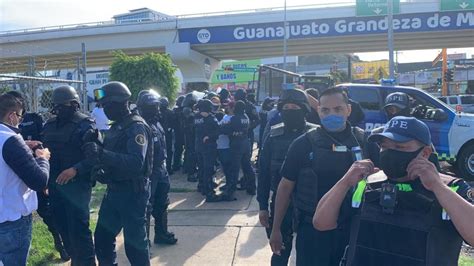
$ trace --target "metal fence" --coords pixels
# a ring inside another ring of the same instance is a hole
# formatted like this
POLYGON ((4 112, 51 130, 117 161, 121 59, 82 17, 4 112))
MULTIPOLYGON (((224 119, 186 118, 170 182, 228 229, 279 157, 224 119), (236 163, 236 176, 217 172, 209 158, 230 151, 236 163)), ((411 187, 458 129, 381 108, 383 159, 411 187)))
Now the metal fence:
POLYGON ((52 93, 54 88, 63 85, 70 85, 74 87, 80 97, 80 104, 83 111, 88 111, 88 101, 87 94, 83 89, 83 81, 79 80, 68 80, 52 78, 48 78, 24 76, 6 75, 0 74, 0 89, 4 92, 11 90, 15 90, 21 92, 25 97, 27 101, 27 111, 39 113, 43 118, 47 119, 51 116, 50 112, 53 106, 52 99, 52 93))

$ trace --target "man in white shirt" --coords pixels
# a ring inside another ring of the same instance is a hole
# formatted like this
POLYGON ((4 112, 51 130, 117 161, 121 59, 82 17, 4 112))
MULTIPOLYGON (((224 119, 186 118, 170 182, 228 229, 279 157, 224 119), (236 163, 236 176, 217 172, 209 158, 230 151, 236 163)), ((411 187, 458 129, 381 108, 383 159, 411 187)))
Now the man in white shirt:
POLYGON ((24 104, 20 99, 8 94, 2 94, 0 98, 0 216, 0 264, 7 265, 26 265, 26 262, 31 241, 32 225, 31 213, 38 208, 36 191, 43 191, 46 187, 49 175, 49 162, 50 154, 48 149, 42 148, 41 143, 36 141, 25 142, 19 133, 18 127, 24 114, 24 104))

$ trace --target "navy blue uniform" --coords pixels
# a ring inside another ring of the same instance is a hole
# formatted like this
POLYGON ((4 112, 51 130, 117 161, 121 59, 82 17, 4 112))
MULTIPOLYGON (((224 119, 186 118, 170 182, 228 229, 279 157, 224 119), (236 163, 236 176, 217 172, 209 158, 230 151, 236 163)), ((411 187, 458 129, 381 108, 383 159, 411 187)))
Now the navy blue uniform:
POLYGON ((150 265, 149 258, 149 245, 146 233, 146 208, 149 197, 149 186, 148 177, 151 164, 153 149, 151 142, 151 133, 149 128, 141 117, 131 114, 120 121, 113 124, 104 139, 104 150, 99 159, 104 171, 103 181, 107 182, 107 190, 101 205, 95 236, 97 257, 101 265, 116 265, 115 238, 123 228, 126 255, 132 265, 150 265))
POLYGON ((199 187, 202 193, 207 195, 208 193, 212 192, 214 188, 212 182, 212 178, 214 174, 214 166, 216 161, 217 151, 217 145, 216 141, 219 134, 219 126, 216 118, 210 113, 206 118, 200 114, 196 114, 194 119, 195 131, 195 145, 198 158, 198 167, 199 187))
POLYGON ((185 140, 184 163, 184 170, 188 177, 191 177, 195 175, 197 170, 196 169, 197 159, 195 147, 195 141, 194 114, 191 108, 185 107, 183 110, 183 125, 185 140))
POLYGON ((89 205, 91 197, 92 183, 90 176, 90 172, 92 168, 92 163, 85 158, 81 149, 83 142, 83 137, 87 131, 95 129, 95 124, 91 118, 77 111, 70 121, 60 121, 55 118, 50 119, 45 125, 42 134, 43 145, 51 151, 50 168, 50 179, 48 184, 52 214, 59 231, 67 252, 71 256, 72 264, 87 265, 95 265, 95 260, 94 247, 92 239, 92 234, 89 228, 89 205), (62 185, 57 184, 56 180, 61 172, 72 167, 76 168, 77 174, 69 183, 62 185))
POLYGON ((237 114, 231 117, 230 122, 221 126, 221 133, 229 136, 230 140, 231 165, 229 171, 229 175, 226 177, 228 184, 226 185, 227 193, 232 193, 235 191, 240 169, 241 166, 245 176, 249 176, 255 183, 255 174, 250 162, 250 145, 248 135, 249 126, 250 122, 248 116, 244 114, 237 114))
POLYGON ((173 171, 172 170, 173 150, 173 131, 174 125, 176 121, 172 121, 174 120, 174 116, 172 111, 166 108, 162 108, 164 109, 161 109, 161 118, 160 123, 163 129, 164 129, 166 140, 166 149, 167 153, 166 162, 166 167, 169 172, 173 171))
POLYGON ((44 122, 42 118, 39 114, 35 113, 26 113, 23 118, 23 122, 19 125, 19 129, 21 130, 21 134, 25 140, 34 140, 39 141, 41 138, 40 134, 41 134, 43 128, 43 124, 44 122))
POLYGON ((173 110, 173 117, 174 121, 173 125, 174 137, 174 151, 173 166, 173 170, 176 171, 180 169, 182 165, 182 159, 184 147, 185 139, 184 131, 182 107, 175 107, 173 110))

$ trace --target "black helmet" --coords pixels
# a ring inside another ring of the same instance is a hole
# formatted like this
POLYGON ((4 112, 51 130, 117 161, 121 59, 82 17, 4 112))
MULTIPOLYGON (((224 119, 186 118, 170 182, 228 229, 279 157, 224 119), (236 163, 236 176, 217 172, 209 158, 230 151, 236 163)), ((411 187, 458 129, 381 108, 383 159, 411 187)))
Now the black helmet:
POLYGON ((138 108, 140 108, 144 106, 148 106, 157 105, 160 103, 160 99, 158 94, 155 92, 151 90, 142 90, 138 95, 138 99, 136 104, 138 108))
POLYGON ((235 101, 236 101, 240 100, 245 102, 247 94, 245 90, 241 88, 239 89, 235 92, 234 97, 235 101))
POLYGON ((178 107, 182 107, 182 104, 184 100, 185 96, 183 95, 182 95, 178 97, 176 101, 176 106, 178 107))
POLYGON ((283 91, 278 102, 278 111, 282 112, 281 111, 284 104, 291 103, 298 105, 304 110, 307 112, 311 112, 311 108, 309 104, 308 98, 305 92, 299 89, 289 89, 287 90, 283 90, 283 91))
POLYGON ((191 108, 196 104, 198 100, 196 95, 191 92, 191 93, 186 94, 182 104, 182 107, 187 107, 191 108))
POLYGON ((102 88, 94 90, 94 92, 95 100, 99 102, 101 104, 112 102, 124 102, 129 100, 131 96, 131 93, 129 89, 124 83, 115 81, 114 81, 106 83, 102 88))
POLYGON ((71 102, 74 101, 78 103, 80 102, 79 96, 74 88, 68 85, 64 85, 58 87, 53 90, 52 97, 52 101, 54 105, 66 104, 71 102))
POLYGON ((159 100, 160 104, 160 108, 166 109, 166 107, 167 109, 169 105, 169 101, 168 98, 163 96, 163 98, 162 96, 159 100))

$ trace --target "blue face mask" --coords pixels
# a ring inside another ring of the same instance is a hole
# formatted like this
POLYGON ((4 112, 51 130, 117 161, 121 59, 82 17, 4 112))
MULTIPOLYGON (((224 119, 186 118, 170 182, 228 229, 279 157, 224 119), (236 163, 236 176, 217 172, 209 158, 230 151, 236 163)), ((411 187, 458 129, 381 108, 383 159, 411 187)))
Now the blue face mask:
POLYGON ((346 120, 344 116, 336 115, 329 115, 321 119, 321 123, 324 128, 328 131, 331 132, 335 132, 339 131, 345 127, 346 120))

